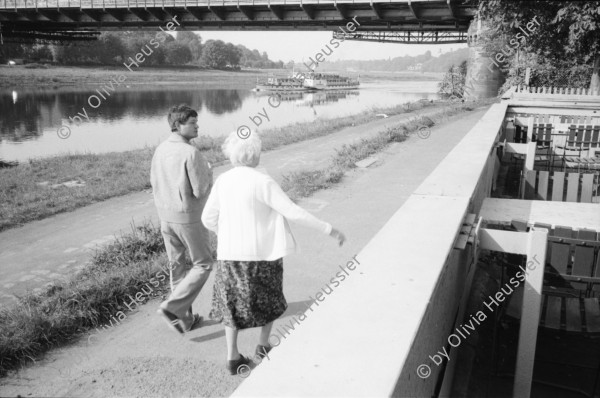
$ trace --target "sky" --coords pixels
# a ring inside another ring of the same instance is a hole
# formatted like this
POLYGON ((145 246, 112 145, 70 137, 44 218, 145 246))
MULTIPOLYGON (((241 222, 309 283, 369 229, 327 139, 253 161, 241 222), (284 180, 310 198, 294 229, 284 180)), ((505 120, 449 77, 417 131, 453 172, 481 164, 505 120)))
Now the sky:
MULTIPOLYGON (((328 52, 326 46, 332 38, 332 31, 324 31, 292 32, 286 31, 199 31, 195 33, 200 35, 203 43, 211 39, 245 45, 251 50, 256 49, 261 52, 266 51, 272 61, 281 60, 285 62, 292 60, 296 62, 310 62, 308 58, 313 57, 323 48, 328 52)), ((414 56, 422 54, 429 50, 435 56, 449 51, 466 48, 468 44, 455 44, 427 45, 367 42, 353 41, 344 41, 326 59, 332 61, 343 59, 363 60, 392 58, 407 55, 414 56)))

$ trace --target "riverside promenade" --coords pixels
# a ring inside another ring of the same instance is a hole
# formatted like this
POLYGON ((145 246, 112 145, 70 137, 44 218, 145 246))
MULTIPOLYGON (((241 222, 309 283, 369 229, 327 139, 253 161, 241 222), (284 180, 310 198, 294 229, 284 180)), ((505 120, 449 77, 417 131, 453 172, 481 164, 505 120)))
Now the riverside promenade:
MULTIPOLYGON (((92 339, 85 336, 71 346, 50 352, 44 360, 0 381, 0 396, 78 396, 95 397, 118 396, 152 397, 157 396, 229 396, 244 379, 226 374, 224 367, 226 351, 223 327, 212 322, 181 337, 170 331, 156 315, 158 300, 152 300, 129 314, 120 325, 94 335, 92 339)), ((431 129, 431 136, 424 140, 412 134, 406 142, 393 144, 377 156, 378 161, 367 169, 357 169, 346 174, 343 181, 332 189, 317 192, 311 198, 300 201, 300 205, 342 230, 349 240, 340 249, 333 239, 319 235, 300 226, 292 225, 302 252, 285 258, 284 290, 289 306, 288 311, 275 324, 274 330, 292 324, 292 316, 304 311, 309 318, 312 311, 307 309, 315 295, 339 270, 338 266, 346 263, 367 244, 419 185, 484 114, 487 107, 457 115, 431 129)), ((345 142, 337 135, 338 142, 335 137, 326 137, 293 145, 264 154, 261 165, 278 178, 282 174, 278 170, 286 161, 293 171, 318 152, 321 163, 305 165, 312 168, 319 164, 325 165, 331 153, 345 142), (325 144, 323 139, 331 139, 330 144, 325 144)), ((243 354, 252 355, 258 336, 258 329, 240 332, 239 347, 243 354)), ((212 275, 193 307, 202 315, 208 315, 212 293, 212 275)), ((151 206, 151 196, 136 193, 140 204, 131 208, 151 206)), ((389 118, 376 122, 382 127, 401 121, 389 118)), ((349 278, 361 278, 359 267, 349 278)), ((331 330, 322 332, 343 334, 345 330, 331 330)), ((348 357, 353 356, 353 346, 348 346, 348 357)), ((362 328, 361 319, 356 318, 356 328, 362 328)), ((401 117, 414 117, 416 112, 401 117)), ((373 344, 377 344, 377 337, 373 336, 373 344)), ((314 312, 319 308, 313 304, 314 312)))
MULTIPOLYGON (((9 229, 0 233, 0 306, 8 304, 15 300, 14 294, 22 294, 28 290, 36 289, 64 276, 68 276, 78 269, 84 267, 94 249, 111 241, 121 233, 131 232, 131 224, 140 225, 146 220, 151 220, 156 226, 158 221, 151 190, 117 197, 44 219, 28 223, 21 227, 9 229)), ((354 142, 361 138, 367 138, 386 128, 421 115, 428 115, 440 110, 437 106, 423 109, 382 119, 355 127, 346 128, 336 133, 314 139, 293 144, 262 154, 260 167, 265 168, 279 183, 283 174, 304 169, 325 168, 334 152, 343 145, 354 142)), ((231 165, 227 164, 214 168, 214 178, 229 169, 231 165)), ((319 207, 318 202, 305 203, 309 211, 319 207)))

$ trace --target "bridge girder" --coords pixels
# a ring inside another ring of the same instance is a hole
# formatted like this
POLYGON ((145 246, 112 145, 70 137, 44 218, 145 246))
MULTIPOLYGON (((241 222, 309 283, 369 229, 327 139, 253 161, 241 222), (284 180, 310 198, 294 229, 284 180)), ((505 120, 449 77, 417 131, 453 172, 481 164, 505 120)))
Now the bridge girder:
POLYGON ((198 30, 209 29, 231 30, 248 29, 295 30, 330 30, 344 25, 352 18, 357 18, 362 31, 396 31, 411 30, 416 26, 424 30, 466 30, 476 11, 473 7, 453 0, 396 0, 385 2, 370 0, 328 0, 205 0, 201 3, 197 0, 0 0, 0 20, 3 32, 9 30, 49 31, 71 29, 93 29, 108 30, 129 28, 156 29, 177 15, 183 29, 198 30))
POLYGON ((397 32, 387 31, 357 31, 352 33, 348 33, 337 31, 333 31, 333 38, 340 40, 366 41, 373 42, 410 44, 439 44, 462 43, 467 43, 467 31, 428 31, 418 30, 410 31, 397 32))
POLYGON ((276 18, 281 21, 284 20, 284 11, 282 7, 272 5, 268 5, 268 7, 276 18))

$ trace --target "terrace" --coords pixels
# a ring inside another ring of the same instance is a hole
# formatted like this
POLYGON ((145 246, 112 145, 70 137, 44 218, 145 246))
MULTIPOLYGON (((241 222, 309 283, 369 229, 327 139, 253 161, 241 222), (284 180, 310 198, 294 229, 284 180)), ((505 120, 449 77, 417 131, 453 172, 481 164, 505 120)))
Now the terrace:
POLYGON ((434 170, 387 223, 357 255, 361 276, 349 279, 287 337, 235 392, 234 396, 541 396, 564 396, 595 391, 600 362, 594 337, 600 332, 600 277, 600 210, 598 184, 600 146, 598 142, 600 97, 588 93, 542 89, 532 92, 514 88, 488 110, 479 122, 434 170))

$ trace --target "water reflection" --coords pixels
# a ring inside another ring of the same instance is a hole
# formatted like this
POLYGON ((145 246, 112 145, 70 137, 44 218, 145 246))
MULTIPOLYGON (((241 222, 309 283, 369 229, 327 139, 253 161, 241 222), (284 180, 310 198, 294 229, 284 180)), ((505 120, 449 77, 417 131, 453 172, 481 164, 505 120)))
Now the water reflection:
POLYGON ((212 113, 218 115, 226 113, 231 113, 242 107, 243 98, 249 94, 247 90, 244 95, 240 95, 240 90, 217 90, 213 89, 211 90, 205 90, 205 100, 207 109, 212 113))
MULTIPOLYGON (((45 129, 58 128, 64 118, 67 123, 69 118, 79 114, 83 121, 87 121, 85 115, 98 121, 123 119, 126 115, 137 119, 157 115, 165 115, 171 105, 182 103, 189 104, 200 112, 204 104, 212 114, 222 114, 234 112, 241 107, 244 98, 251 94, 248 90, 158 90, 128 89, 114 92, 95 109, 88 103, 89 96, 97 93, 88 89, 72 89, 68 91, 60 90, 0 91, 0 141, 5 140, 15 142, 20 142, 38 138, 42 135, 45 129)), ((91 101, 92 105, 96 106, 97 102, 91 101)))
POLYGON ((199 111, 200 134, 215 136, 223 135, 235 130, 240 125, 249 123, 249 117, 265 109, 269 111, 269 118, 259 129, 278 127, 292 123, 310 121, 319 118, 331 118, 349 115, 378 106, 391 106, 423 98, 436 98, 436 82, 403 82, 366 85, 359 90, 300 93, 281 93, 281 105, 276 108, 270 106, 267 101, 270 93, 256 93, 248 89, 209 89, 169 86, 119 86, 96 110, 87 102, 91 95, 97 94, 94 87, 73 88, 67 87, 0 91, 0 158, 6 161, 19 160, 68 152, 92 152, 97 153, 127 150, 160 143, 169 133, 166 117, 169 108, 175 104, 186 103, 199 111), (65 140, 58 138, 56 131, 63 124, 70 125, 73 133, 65 140), (69 122, 69 118, 79 114, 84 122, 77 125, 69 122))
POLYGON ((276 93, 261 91, 256 94, 258 96, 278 96, 279 101, 288 102, 294 102, 299 105, 304 106, 311 106, 334 102, 354 96, 358 96, 361 92, 358 90, 337 90, 335 91, 300 92, 278 92, 276 93))

